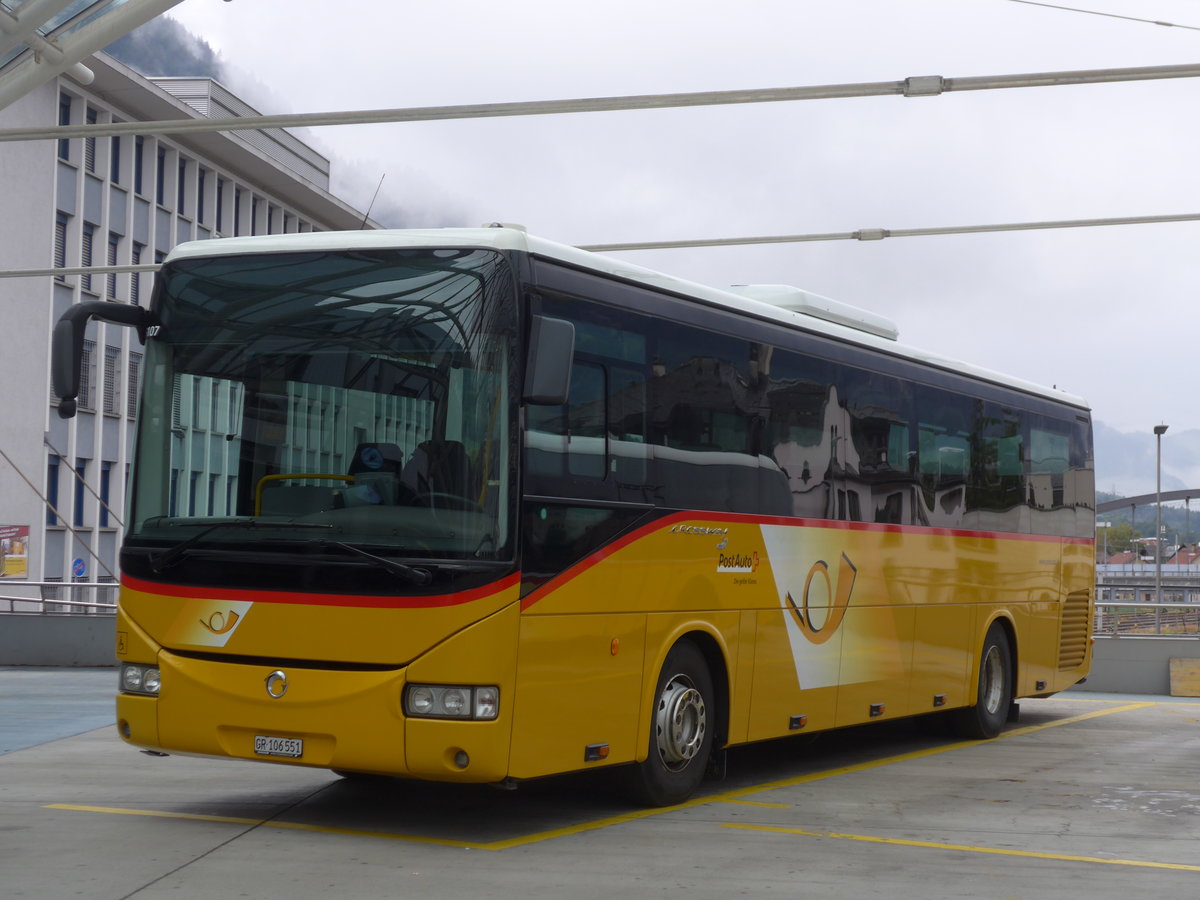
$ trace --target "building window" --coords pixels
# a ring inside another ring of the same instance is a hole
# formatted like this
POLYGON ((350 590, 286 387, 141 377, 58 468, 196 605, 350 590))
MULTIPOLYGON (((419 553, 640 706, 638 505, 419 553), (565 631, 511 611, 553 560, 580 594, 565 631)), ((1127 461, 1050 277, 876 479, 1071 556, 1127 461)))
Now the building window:
MULTIPOLYGON (((93 263, 93 243, 95 226, 85 222, 82 229, 81 250, 81 266, 90 267, 93 263)), ((81 276, 81 287, 85 290, 92 290, 91 275, 86 273, 81 276)))
POLYGON ((112 462, 103 461, 100 476, 99 496, 100 504, 98 519, 99 528, 109 527, 109 514, 110 482, 112 462))
POLYGON ((204 168, 199 168, 197 178, 197 193, 196 216, 197 221, 201 223, 205 223, 205 199, 206 177, 207 173, 204 168))
POLYGON ((188 516, 193 517, 196 515, 197 505, 197 485, 201 473, 193 470, 190 474, 188 489, 189 493, 188 500, 188 516))
POLYGON ((164 204, 165 200, 165 176, 166 154, 165 148, 160 146, 157 151, 156 182, 156 202, 160 205, 164 204))
POLYGON ((76 458, 75 473, 73 523, 75 527, 84 527, 84 502, 87 459, 76 458))
POLYGON ((239 189, 234 189, 234 220, 233 231, 235 237, 241 234, 241 212, 242 191, 239 189))
POLYGON ((126 412, 128 418, 132 419, 136 417, 138 392, 142 357, 142 353, 131 352, 129 360, 127 401, 126 412))
POLYGON ((203 430, 202 419, 202 412, 200 382, 198 377, 191 378, 191 420, 190 425, 195 430, 203 430))
POLYGON ((187 159, 180 158, 178 162, 177 203, 177 212, 181 215, 186 215, 186 210, 185 198, 186 190, 187 159))
MULTIPOLYGON (((66 264, 66 253, 67 231, 69 216, 63 213, 57 213, 54 242, 54 259, 53 264, 55 268, 64 268, 66 264)), ((64 276, 59 275, 55 278, 60 282, 65 280, 64 276)))
MULTIPOLYGON (((61 126, 66 126, 70 124, 72 99, 67 93, 60 93, 59 105, 58 124, 61 126)), ((70 156, 70 144, 69 139, 64 138, 58 140, 58 157, 63 160, 69 160, 70 156)))
POLYGON ((259 200, 257 196, 252 197, 251 212, 251 226, 250 235, 257 235, 259 200))
MULTIPOLYGON (((109 233, 107 252, 107 265, 113 267, 117 265, 119 242, 119 235, 113 232, 109 233)), ((115 300, 117 291, 117 277, 116 273, 108 273, 106 276, 106 282, 107 298, 110 300, 115 300)))
MULTIPOLYGON (((135 272, 130 274, 130 302, 135 305, 139 305, 140 291, 140 281, 141 273, 135 272)), ((134 265, 140 265, 144 245, 135 242, 132 247, 131 254, 131 263, 134 265)))
POLYGON ((80 374, 79 392, 77 398, 78 408, 94 410, 93 396, 93 386, 95 382, 95 370, 96 364, 95 341, 85 340, 83 345, 80 374))
POLYGON ((120 410, 119 396, 120 392, 120 367, 121 351, 119 347, 106 346, 105 351, 104 385, 103 398, 103 412, 110 414, 117 414, 120 410))
POLYGON ((110 181, 114 184, 120 184, 121 178, 120 174, 121 162, 121 137, 117 135, 111 137, 110 144, 110 181))
MULTIPOLYGON (((93 136, 87 136, 84 141, 84 164, 86 171, 95 173, 96 155, 96 138, 93 136)), ((86 124, 94 126, 97 122, 98 116, 96 108, 87 107, 85 115, 86 124)))
POLYGON ((217 232, 221 233, 224 227, 223 216, 223 205, 225 181, 218 178, 216 188, 216 216, 215 227, 217 232))
POLYGON ((137 135, 134 141, 134 192, 141 195, 143 188, 143 178, 144 140, 143 136, 137 135))
POLYGON ((60 460, 58 456, 52 455, 48 457, 47 471, 46 492, 45 498, 47 506, 46 513, 46 526, 57 526, 59 522, 55 511, 58 507, 59 487, 59 466, 60 460))

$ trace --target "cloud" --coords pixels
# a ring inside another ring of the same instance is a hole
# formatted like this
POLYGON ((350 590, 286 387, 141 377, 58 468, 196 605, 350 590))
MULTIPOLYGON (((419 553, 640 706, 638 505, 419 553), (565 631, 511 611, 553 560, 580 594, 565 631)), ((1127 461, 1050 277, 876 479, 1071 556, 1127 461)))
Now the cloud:
MULTIPOLYGON (((1151 429, 1135 433, 1120 431, 1098 422, 1095 427, 1095 461, 1097 490, 1114 493, 1120 496, 1137 496, 1155 493, 1157 480, 1156 439, 1151 429)), ((1200 488, 1200 430, 1169 431, 1162 437, 1162 491, 1171 491, 1200 488)))
POLYGON ((221 80, 222 63, 218 55, 208 44, 171 18, 158 17, 125 35, 107 47, 105 51, 144 76, 151 77, 167 76, 208 77, 221 80))

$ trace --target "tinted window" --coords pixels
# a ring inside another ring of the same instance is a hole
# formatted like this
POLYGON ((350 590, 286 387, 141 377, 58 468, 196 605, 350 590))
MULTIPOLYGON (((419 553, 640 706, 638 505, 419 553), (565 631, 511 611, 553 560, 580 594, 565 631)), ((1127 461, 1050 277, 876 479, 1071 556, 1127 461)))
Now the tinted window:
MULTIPOLYGON (((794 332, 578 272, 556 272, 553 279, 612 301, 614 305, 555 294, 543 295, 539 311, 571 320, 577 326, 576 372, 591 400, 572 392, 572 410, 559 410, 557 454, 577 452, 563 429, 572 426, 571 441, 601 441, 596 425, 603 419, 604 466, 594 454, 583 460, 530 463, 530 474, 556 472, 569 480, 556 487, 533 476, 526 483, 531 493, 651 502, 657 506, 998 531, 1089 535, 1087 500, 1091 488, 1090 429, 1086 421, 1054 417, 1054 403, 829 339, 794 332), (603 394, 603 412, 582 409, 603 394)), ((548 421, 530 414, 529 423, 548 421)))

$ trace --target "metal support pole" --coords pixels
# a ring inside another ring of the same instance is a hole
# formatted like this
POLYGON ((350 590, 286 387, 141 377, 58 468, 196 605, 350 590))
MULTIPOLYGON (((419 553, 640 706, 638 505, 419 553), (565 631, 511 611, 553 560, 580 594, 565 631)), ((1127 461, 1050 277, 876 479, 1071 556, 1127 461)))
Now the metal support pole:
POLYGON ((1162 603, 1161 571, 1162 557, 1161 536, 1162 532, 1161 519, 1161 438, 1168 428, 1164 423, 1153 428, 1156 439, 1156 523, 1155 546, 1155 588, 1156 602, 1162 603))

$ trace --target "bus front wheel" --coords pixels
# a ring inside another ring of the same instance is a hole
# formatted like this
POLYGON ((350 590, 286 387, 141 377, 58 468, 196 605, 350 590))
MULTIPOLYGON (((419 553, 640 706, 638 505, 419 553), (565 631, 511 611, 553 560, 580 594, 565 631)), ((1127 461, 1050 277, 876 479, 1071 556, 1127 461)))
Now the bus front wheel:
POLYGON ((645 761, 631 768, 631 788, 636 799, 649 805, 666 806, 683 802, 698 788, 705 774, 711 752, 716 714, 711 674, 703 655, 693 643, 684 639, 672 647, 665 660, 656 685, 655 701, 651 716, 648 757, 645 761))
POLYGON ((1010 643, 1007 632, 1001 623, 995 622, 990 626, 984 641, 979 667, 975 705, 956 711, 954 720, 955 730, 964 737, 980 739, 994 738, 1000 733, 1007 719, 1013 696, 1013 670, 1010 643))

